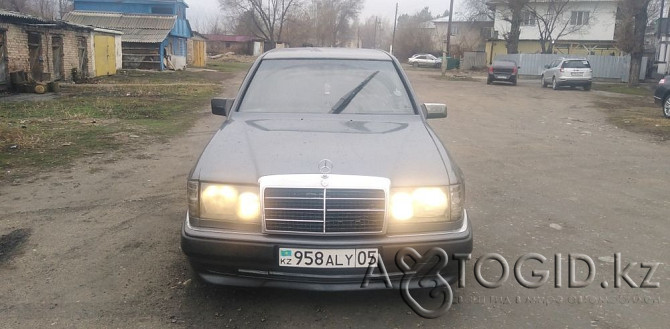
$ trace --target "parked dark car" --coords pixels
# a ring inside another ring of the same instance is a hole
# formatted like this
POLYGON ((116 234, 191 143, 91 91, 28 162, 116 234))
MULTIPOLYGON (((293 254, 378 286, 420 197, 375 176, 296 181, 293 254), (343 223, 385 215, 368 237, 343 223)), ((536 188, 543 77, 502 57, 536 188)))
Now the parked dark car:
POLYGON ((488 74, 487 85, 498 81, 509 82, 516 86, 517 82, 517 77, 519 68, 516 62, 511 60, 494 60, 492 64, 489 68, 488 74))
MULTIPOLYGON (((379 50, 296 48, 270 51, 257 59, 241 87, 237 99, 212 100, 212 113, 228 117, 204 150, 188 178, 188 211, 182 228, 181 245, 196 274, 207 282, 224 285, 291 288, 313 290, 360 290, 369 268, 383 267, 396 288, 403 277, 403 267, 397 264, 396 257, 410 248, 421 254, 441 249, 450 256, 456 253, 467 254, 472 251, 472 228, 464 206, 465 188, 461 171, 426 120, 447 117, 445 104, 419 103, 399 62, 391 55, 379 50)), ((456 282, 459 262, 445 259, 446 266, 439 272, 446 282, 456 282)), ((385 288, 385 278, 378 276, 370 280, 368 288, 385 288)), ((410 287, 419 287, 418 282, 411 282, 410 287)))
POLYGON ((670 118, 670 76, 666 76, 666 77, 660 80, 654 94, 654 100, 657 105, 661 106, 663 115, 667 118, 670 118))

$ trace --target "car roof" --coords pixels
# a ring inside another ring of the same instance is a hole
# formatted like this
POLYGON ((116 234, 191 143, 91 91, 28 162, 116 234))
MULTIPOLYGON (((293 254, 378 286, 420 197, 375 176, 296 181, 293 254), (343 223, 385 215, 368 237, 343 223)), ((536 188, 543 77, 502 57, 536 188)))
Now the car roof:
POLYGON ((273 60, 274 59, 336 59, 359 60, 368 60, 391 61, 392 57, 387 53, 380 50, 345 48, 288 48, 286 49, 277 49, 267 52, 263 57, 263 59, 273 60))
POLYGON ((585 58, 561 58, 561 60, 568 61, 589 61, 585 58))

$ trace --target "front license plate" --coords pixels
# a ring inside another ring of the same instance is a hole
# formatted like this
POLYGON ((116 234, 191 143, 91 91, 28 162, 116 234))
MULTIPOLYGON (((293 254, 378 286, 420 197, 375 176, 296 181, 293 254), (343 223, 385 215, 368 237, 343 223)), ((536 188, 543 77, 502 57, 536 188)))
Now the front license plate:
POLYGON ((279 248, 279 266, 288 267, 319 268, 366 268, 369 266, 376 266, 378 259, 378 249, 371 248, 365 249, 309 249, 287 248, 279 248))

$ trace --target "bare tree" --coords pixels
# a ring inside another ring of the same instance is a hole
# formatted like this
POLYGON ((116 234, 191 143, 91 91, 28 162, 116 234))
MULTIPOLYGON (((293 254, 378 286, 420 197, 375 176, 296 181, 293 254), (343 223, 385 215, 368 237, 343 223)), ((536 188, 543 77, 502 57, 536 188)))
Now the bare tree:
POLYGON ((644 49, 644 40, 648 19, 648 9, 651 0, 620 0, 619 9, 619 19, 616 36, 618 48, 631 55, 630 76, 628 84, 632 86, 639 84, 639 76, 644 49))
POLYGON ((547 0, 543 1, 534 1, 526 5, 526 10, 529 19, 534 20, 538 29, 541 52, 545 54, 549 54, 553 53, 554 43, 566 35, 580 31, 585 27, 594 26, 593 22, 589 22, 593 19, 595 11, 580 11, 579 16, 572 17, 567 15, 573 7, 575 0, 547 0))
POLYGON ((281 41, 285 23, 292 9, 297 5, 300 0, 218 0, 222 10, 228 10, 236 13, 239 18, 240 23, 245 24, 257 37, 261 37, 271 43, 281 41))
POLYGON ((317 43, 322 46, 341 46, 345 45, 347 41, 351 39, 353 32, 351 28, 353 23, 355 22, 363 6, 363 0, 314 0, 317 35, 317 43))
POLYGON ((441 49, 434 49, 433 34, 432 29, 426 28, 425 24, 435 19, 427 6, 423 10, 412 15, 405 14, 398 17, 398 26, 396 34, 396 40, 394 48, 394 52, 399 59, 407 58, 416 53, 441 53, 441 49))
POLYGON ((493 20, 495 19, 495 12, 492 8, 492 6, 487 5, 491 0, 468 0, 465 4, 464 10, 462 15, 465 20, 470 21, 493 20))
POLYGON ((491 9, 495 11, 496 18, 508 22, 510 25, 508 30, 502 31, 502 38, 506 41, 507 53, 510 54, 514 54, 518 53, 519 38, 521 31, 521 24, 523 20, 523 13, 527 6, 530 0, 494 0, 486 3, 491 9))

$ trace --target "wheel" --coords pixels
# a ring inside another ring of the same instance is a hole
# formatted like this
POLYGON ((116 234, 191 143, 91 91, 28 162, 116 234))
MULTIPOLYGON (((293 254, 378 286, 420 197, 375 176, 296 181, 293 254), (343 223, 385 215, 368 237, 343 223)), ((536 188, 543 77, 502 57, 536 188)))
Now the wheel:
POLYGON ((541 77, 541 84, 542 88, 546 88, 547 86, 547 84, 545 80, 543 74, 541 77))
POLYGON ((554 90, 558 90, 559 87, 555 77, 553 77, 552 80, 552 89, 554 90))
POLYGON ((590 84, 588 84, 583 87, 584 91, 590 91, 592 87, 592 85, 590 84))
POLYGON ((667 95, 665 99, 663 105, 663 113, 664 117, 669 118, 670 118, 670 95, 667 95))
POLYGON ((412 66, 415 68, 419 67, 418 66, 418 64, 419 63, 416 62, 412 63, 412 66))

